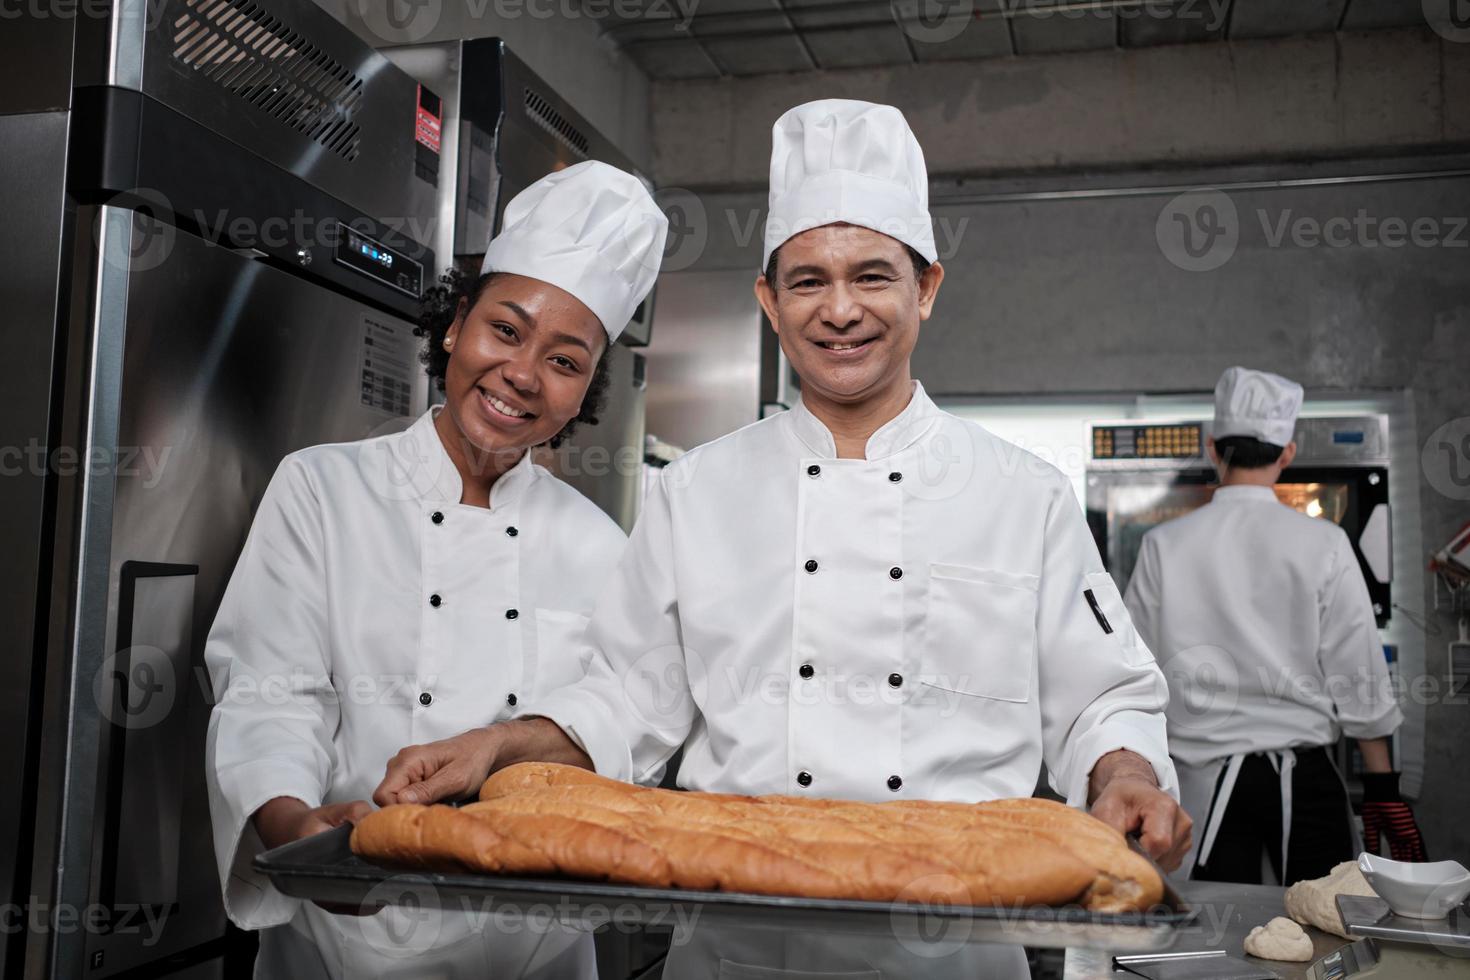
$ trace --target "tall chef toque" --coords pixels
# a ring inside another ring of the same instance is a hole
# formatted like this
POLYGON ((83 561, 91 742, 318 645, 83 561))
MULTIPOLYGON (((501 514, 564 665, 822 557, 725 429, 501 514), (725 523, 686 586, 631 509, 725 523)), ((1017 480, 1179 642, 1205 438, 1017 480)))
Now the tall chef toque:
POLYGON ((654 284, 663 255, 668 222, 640 181, 634 176, 600 161, 587 161, 547 175, 516 195, 506 207, 501 232, 489 243, 480 272, 509 272, 541 280, 571 293, 598 316, 612 343, 622 333, 637 308, 654 284))
POLYGON ((1278 446, 1285 446, 1292 441, 1297 417, 1303 402, 1303 387, 1279 375, 1237 367, 1227 368, 1218 381, 1215 391, 1215 414, 1212 435, 1216 440, 1233 436, 1247 436, 1278 446))
POLYGON ((772 253, 788 239, 813 227, 845 222, 875 230, 910 246, 932 264, 938 257, 928 207, 927 173, 923 153, 901 112, 895 107, 853 100, 831 99, 807 103, 785 112, 773 126, 769 205, 761 267, 767 267, 772 253))

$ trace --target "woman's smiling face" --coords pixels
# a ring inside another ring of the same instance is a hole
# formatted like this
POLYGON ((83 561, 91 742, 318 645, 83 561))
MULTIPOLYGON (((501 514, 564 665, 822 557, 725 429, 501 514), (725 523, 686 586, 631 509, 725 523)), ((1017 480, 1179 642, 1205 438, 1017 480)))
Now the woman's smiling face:
POLYGON ((485 286, 472 306, 462 310, 444 338, 450 355, 445 374, 445 409, 468 442, 486 454, 518 453, 548 441, 577 416, 596 367, 607 346, 607 336, 597 316, 575 296, 554 285, 524 276, 499 272, 485 286))

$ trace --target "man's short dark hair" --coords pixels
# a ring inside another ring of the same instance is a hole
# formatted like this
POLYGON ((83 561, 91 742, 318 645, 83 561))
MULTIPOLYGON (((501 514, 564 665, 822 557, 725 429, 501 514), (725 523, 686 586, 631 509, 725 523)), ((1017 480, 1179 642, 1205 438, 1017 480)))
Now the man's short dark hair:
POLYGON ((1258 469, 1277 463, 1285 447, 1247 436, 1232 436, 1215 439, 1216 452, 1224 466, 1242 469, 1258 469))
MULTIPOLYGON (((931 263, 910 246, 905 244, 904 247, 912 263, 916 280, 921 276, 931 263)), ((781 246, 778 246, 771 254, 764 271, 764 278, 774 288, 776 282, 775 273, 778 258, 781 246)))

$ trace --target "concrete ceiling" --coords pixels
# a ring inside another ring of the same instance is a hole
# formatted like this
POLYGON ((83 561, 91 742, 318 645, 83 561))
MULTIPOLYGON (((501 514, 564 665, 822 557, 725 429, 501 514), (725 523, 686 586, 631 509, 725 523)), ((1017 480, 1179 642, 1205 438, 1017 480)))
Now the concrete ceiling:
POLYGON ((1455 0, 612 0, 581 0, 586 10, 603 21, 603 35, 627 52, 651 79, 695 79, 1079 51, 1136 48, 1163 44, 1203 43, 1426 24, 1428 7, 1455 0))

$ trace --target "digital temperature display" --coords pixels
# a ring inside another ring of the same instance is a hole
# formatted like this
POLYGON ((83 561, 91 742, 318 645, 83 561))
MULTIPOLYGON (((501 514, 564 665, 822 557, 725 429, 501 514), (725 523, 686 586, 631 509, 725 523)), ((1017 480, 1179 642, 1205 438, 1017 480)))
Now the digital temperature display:
POLYGON ((343 225, 334 258, 339 263, 415 298, 421 296, 423 284, 423 266, 405 254, 351 228, 343 225))
POLYGON ((377 244, 350 232, 349 237, 349 247, 387 269, 391 269, 393 265, 393 254, 385 249, 380 248, 377 244))

